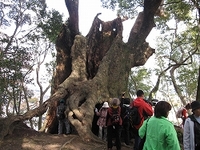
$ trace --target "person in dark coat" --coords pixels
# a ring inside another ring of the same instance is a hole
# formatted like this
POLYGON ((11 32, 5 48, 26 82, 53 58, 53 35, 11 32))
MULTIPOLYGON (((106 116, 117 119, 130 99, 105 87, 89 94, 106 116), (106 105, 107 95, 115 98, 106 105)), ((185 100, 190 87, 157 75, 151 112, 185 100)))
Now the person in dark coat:
POLYGON ((129 109, 130 105, 130 100, 129 98, 125 98, 125 92, 124 92, 121 97, 120 100, 121 113, 122 123, 123 121, 122 126, 122 134, 121 136, 123 137, 124 141, 125 144, 128 145, 130 144, 130 123, 128 117, 128 112, 130 108, 129 109))
POLYGON ((66 116, 65 115, 66 106, 65 103, 64 99, 62 99, 61 98, 60 103, 57 108, 57 113, 58 123, 59 121, 58 126, 58 134, 63 134, 65 130, 65 134, 70 134, 70 123, 66 116), (63 128, 65 125, 65 129, 63 128))

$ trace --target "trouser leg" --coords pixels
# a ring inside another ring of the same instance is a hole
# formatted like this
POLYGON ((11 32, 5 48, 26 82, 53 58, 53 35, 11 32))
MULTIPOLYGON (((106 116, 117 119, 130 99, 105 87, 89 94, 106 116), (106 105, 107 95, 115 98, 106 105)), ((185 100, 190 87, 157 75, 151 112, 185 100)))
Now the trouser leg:
POLYGON ((107 139, 107 127, 103 127, 103 134, 104 132, 103 136, 103 140, 106 141, 107 139))
POLYGON ((134 150, 138 150, 139 148, 139 144, 141 140, 140 136, 137 134, 136 133, 135 137, 134 150))
POLYGON ((102 138, 102 129, 103 129, 100 125, 99 127, 99 131, 98 136, 101 140, 102 138))
POLYGON ((129 132, 130 124, 128 122, 124 124, 124 138, 125 144, 129 145, 130 141, 130 133, 129 132))
POLYGON ((58 129, 58 134, 62 134, 63 132, 63 120, 59 120, 58 129))
POLYGON ((121 137, 121 126, 120 125, 116 125, 115 127, 116 131, 116 144, 117 150, 121 150, 121 139, 120 141, 121 137))
POLYGON ((113 127, 112 126, 108 126, 107 129, 107 146, 108 148, 112 148, 113 146, 112 142, 113 132, 113 127))
POLYGON ((66 130, 66 134, 70 134, 71 130, 70 132, 70 123, 68 119, 65 119, 65 124, 66 130))

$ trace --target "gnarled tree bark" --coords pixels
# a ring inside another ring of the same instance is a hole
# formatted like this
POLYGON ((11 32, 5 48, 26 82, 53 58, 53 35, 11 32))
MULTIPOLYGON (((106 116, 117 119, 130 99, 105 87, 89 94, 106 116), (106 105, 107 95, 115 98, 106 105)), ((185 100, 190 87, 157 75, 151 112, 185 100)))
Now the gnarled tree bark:
POLYGON ((69 18, 66 24, 64 24, 59 35, 58 36, 56 44, 57 54, 57 60, 56 73, 54 76, 54 84, 52 90, 52 95, 43 105, 36 109, 32 110, 21 116, 16 117, 4 124, 7 128, 0 134, 2 139, 8 132, 9 127, 15 122, 28 119, 43 113, 48 109, 47 118, 46 122, 42 130, 51 133, 56 133, 57 127, 56 111, 57 101, 61 98, 66 98, 67 108, 65 112, 71 123, 75 128, 80 137, 85 141, 98 140, 91 130, 95 104, 100 101, 109 100, 109 98, 118 97, 122 91, 126 91, 129 74, 132 67, 143 65, 155 51, 149 45, 145 40, 148 35, 154 26, 154 16, 162 0, 147 0, 144 4, 144 11, 140 13, 130 33, 130 36, 127 43, 122 42, 122 34, 123 28, 122 21, 120 17, 108 22, 104 22, 98 18, 99 13, 94 19, 91 29, 86 37, 80 35, 78 27, 78 0, 65 0, 69 13, 69 18))

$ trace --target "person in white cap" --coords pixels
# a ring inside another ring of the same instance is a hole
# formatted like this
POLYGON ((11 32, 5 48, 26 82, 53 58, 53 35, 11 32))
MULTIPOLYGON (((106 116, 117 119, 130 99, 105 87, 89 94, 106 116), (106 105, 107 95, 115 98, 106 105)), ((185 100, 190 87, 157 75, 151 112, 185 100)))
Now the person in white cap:
POLYGON ((96 107, 95 111, 97 116, 99 116, 99 118, 97 122, 97 124, 99 127, 99 132, 98 137, 105 141, 106 141, 107 133, 106 119, 107 115, 107 111, 109 107, 108 102, 104 102, 102 107, 101 107, 99 111, 98 110, 96 107))

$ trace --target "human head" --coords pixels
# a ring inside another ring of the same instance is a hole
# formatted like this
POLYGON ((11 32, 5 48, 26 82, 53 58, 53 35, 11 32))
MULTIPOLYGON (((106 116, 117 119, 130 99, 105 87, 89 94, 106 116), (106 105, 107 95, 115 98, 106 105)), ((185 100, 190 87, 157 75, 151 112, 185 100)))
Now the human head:
POLYGON ((123 104, 127 104, 130 105, 130 98, 124 98, 123 104))
POLYGON ((200 102, 198 101, 193 101, 191 104, 192 112, 193 112, 198 109, 200 109, 200 102))
POLYGON ((120 100, 117 98, 113 98, 111 101, 111 105, 114 106, 118 106, 120 104, 120 100))
POLYGON ((61 98, 60 103, 64 103, 64 99, 62 99, 61 98))
POLYGON ((124 98, 125 96, 125 92, 122 92, 122 96, 120 96, 124 98))
POLYGON ((109 108, 108 102, 104 102, 102 108, 109 108))
POLYGON ((189 103, 184 107, 188 110, 191 109, 191 104, 189 103))
POLYGON ((144 92, 142 90, 138 90, 136 93, 137 97, 141 97, 144 96, 144 92))
POLYGON ((154 112, 155 117, 160 118, 163 116, 163 117, 167 117, 170 110, 171 110, 171 106, 168 102, 164 101, 160 101, 155 105, 154 112))

